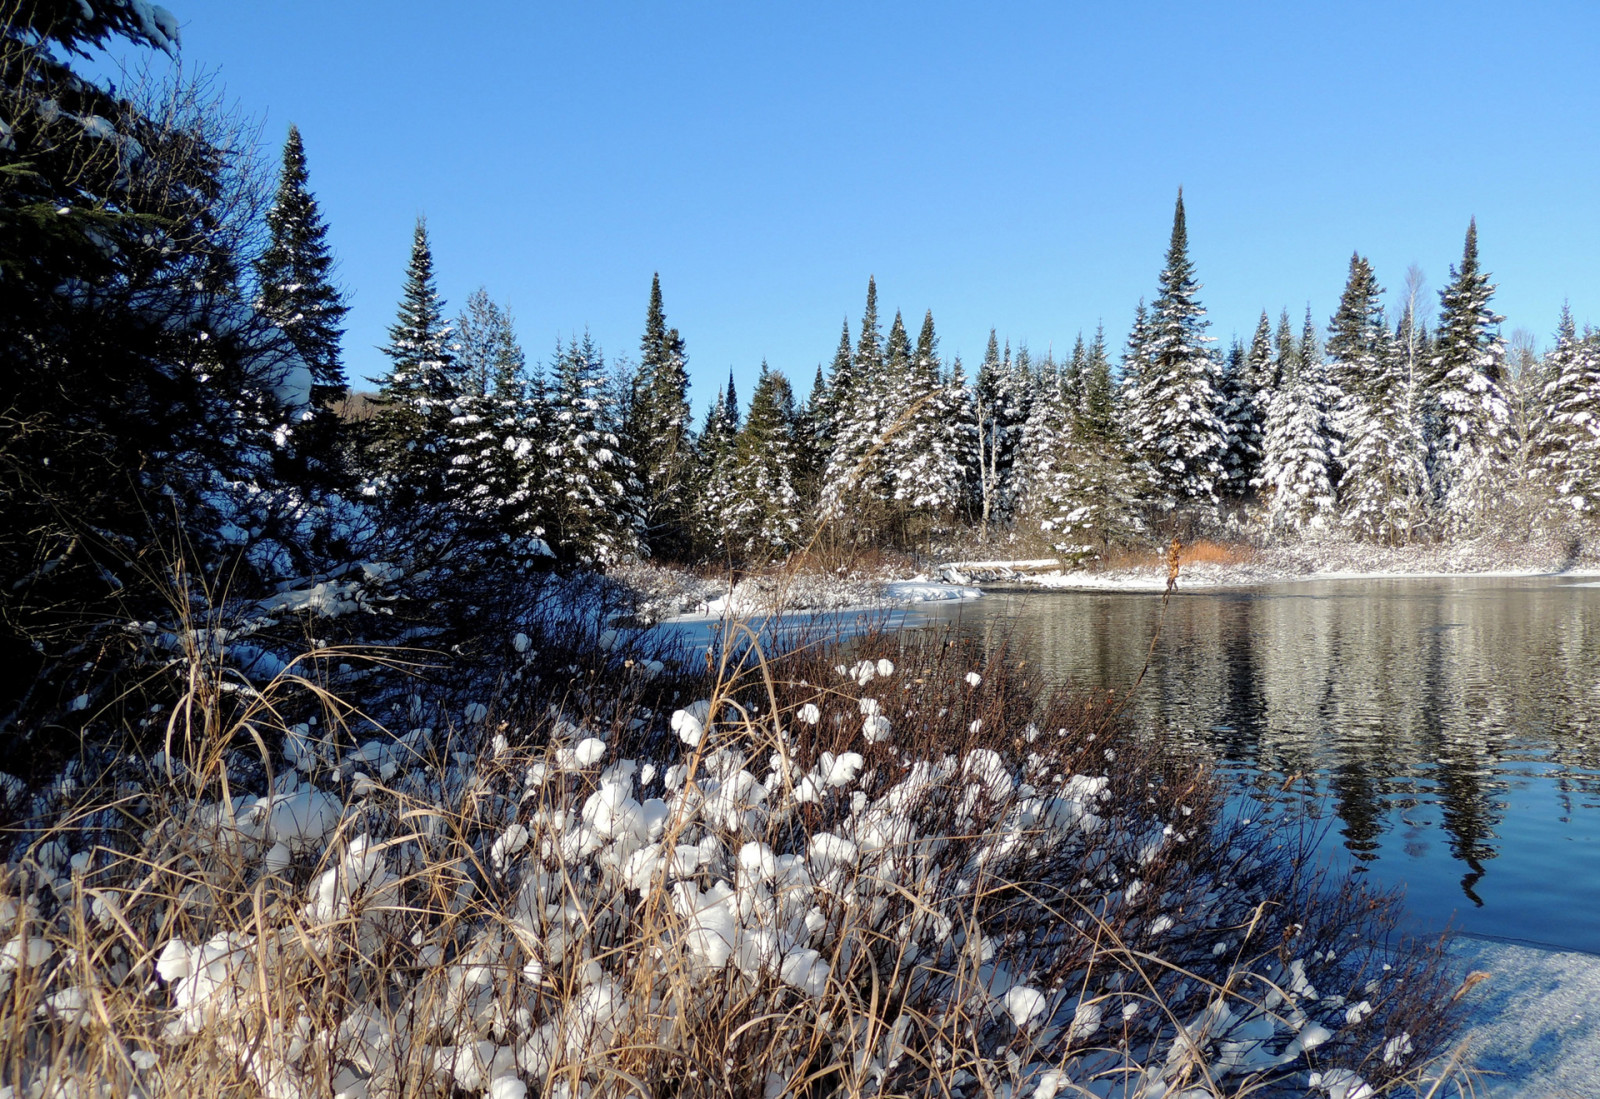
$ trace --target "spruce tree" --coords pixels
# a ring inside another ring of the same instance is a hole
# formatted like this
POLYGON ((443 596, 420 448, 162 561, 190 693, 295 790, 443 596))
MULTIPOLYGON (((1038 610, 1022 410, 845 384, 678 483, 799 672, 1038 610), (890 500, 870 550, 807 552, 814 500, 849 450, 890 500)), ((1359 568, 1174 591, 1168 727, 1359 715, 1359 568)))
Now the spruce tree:
POLYGON ((991 524, 1008 524, 1013 516, 1015 500, 1014 472, 1027 413, 1027 376, 1013 360, 1009 340, 1001 353, 995 331, 991 329, 990 337, 977 379, 975 401, 980 437, 981 537, 986 537, 991 524))
POLYGON ((851 361, 847 386, 836 389, 834 444, 822 479, 821 514, 830 521, 850 515, 858 520, 852 527, 853 538, 871 537, 881 520, 887 493, 878 460, 883 433, 888 423, 892 384, 886 367, 885 352, 879 330, 875 279, 869 277, 866 302, 855 352, 851 361))
MULTIPOLYGON (((1067 374, 1048 356, 1033 378, 1027 416, 1020 430, 1020 441, 1013 477, 1013 495, 1017 514, 1032 518, 1040 503, 1042 489, 1065 459, 1078 402, 1069 391, 1067 374)), ((1083 344, 1081 333, 1077 342, 1081 354, 1083 344)))
POLYGON ((910 352, 895 406, 892 433, 886 442, 888 477, 904 535, 911 536, 946 527, 962 509, 967 478, 959 440, 960 398, 944 377, 931 310, 926 311, 915 349, 910 352))
POLYGON ((1322 532, 1330 526, 1336 504, 1334 464, 1337 452, 1331 424, 1336 400, 1319 347, 1308 307, 1305 327, 1297 351, 1293 373, 1274 397, 1257 485, 1265 507, 1266 525, 1271 532, 1296 533, 1322 532))
POLYGON ((437 291, 425 219, 418 218, 397 318, 389 330, 389 343, 382 348, 392 365, 380 385, 381 408, 373 423, 372 445, 378 472, 388 480, 398 499, 427 503, 441 502, 446 498, 448 475, 454 459, 454 436, 449 426, 460 391, 456 370, 454 331, 444 315, 444 304, 437 291))
POLYGON ((644 335, 641 340, 641 358, 631 383, 623 435, 625 448, 633 460, 641 486, 645 540, 652 553, 679 559, 689 552, 686 505, 693 453, 690 438, 690 411, 684 342, 676 329, 667 327, 662 301, 659 273, 652 278, 644 335))
POLYGON ((1503 318, 1488 307, 1495 287, 1480 268, 1475 219, 1468 226, 1461 265, 1451 269, 1451 282, 1440 292, 1441 310, 1427 386, 1433 422, 1431 473, 1448 529, 1465 534, 1480 528, 1494 509, 1513 444, 1510 407, 1503 389, 1504 344, 1497 329, 1503 318))
POLYGON ((547 526, 554 550, 565 561, 603 566, 614 563, 637 550, 639 499, 631 461, 621 452, 618 437, 606 427, 613 414, 605 386, 605 365, 600 351, 586 331, 581 341, 572 338, 564 349, 558 345, 548 398, 550 422, 546 447, 547 490, 547 526))
POLYGON ((1230 448, 1230 495, 1240 499, 1248 494, 1259 472, 1265 433, 1267 406, 1271 396, 1274 359, 1271 325, 1267 313, 1263 310, 1231 390, 1228 417, 1230 448))
POLYGON ((708 409, 705 421, 696 441, 695 458, 695 498, 693 533, 698 556, 726 556, 737 552, 739 541, 735 512, 737 455, 736 446, 740 420, 735 383, 731 371, 726 387, 720 390, 708 409))
POLYGON ((1039 480, 1034 511, 1041 529, 1064 564, 1075 567, 1101 557, 1111 545, 1122 542, 1142 528, 1136 506, 1134 469, 1125 443, 1102 325, 1083 359, 1081 396, 1073 412, 1061 455, 1039 480))
POLYGON ((1357 539, 1398 546, 1417 537, 1428 521, 1428 490, 1426 452, 1418 390, 1384 317, 1381 290, 1366 258, 1354 255, 1340 306, 1330 325, 1327 345, 1331 375, 1339 380, 1340 401, 1335 415, 1343 442, 1342 470, 1338 486, 1342 528, 1357 539))
POLYGON ((1545 356, 1545 381, 1541 395, 1544 413, 1540 435, 1535 448, 1535 457, 1548 500, 1548 514, 1559 521, 1600 512, 1600 349, 1594 336, 1579 338, 1569 308, 1563 306, 1555 344, 1545 356))
POLYGON ((1189 257, 1185 216, 1181 189, 1175 207, 1172 232, 1157 295, 1151 306, 1138 386, 1139 434, 1134 442, 1145 458, 1158 504, 1166 508, 1185 506, 1215 507, 1223 482, 1227 440, 1220 364, 1208 345, 1213 341, 1204 333, 1209 324, 1196 296, 1200 289, 1189 257))
POLYGON ((255 265, 259 287, 258 310, 286 333, 313 376, 312 407, 321 408, 344 395, 346 386, 340 351, 343 319, 348 310, 338 289, 332 284, 333 260, 327 244, 328 227, 308 186, 308 174, 302 139, 298 128, 291 124, 284 147, 276 196, 267 213, 268 245, 255 265))
MULTIPOLYGON (((797 453, 794 486, 800 498, 802 513, 809 514, 815 509, 821 486, 821 480, 832 445, 833 432, 830 389, 823 368, 819 362, 806 404, 797 412, 795 433, 797 453)), ((845 355, 848 360, 848 342, 845 355)))
POLYGON ((770 370, 764 361, 745 424, 738 432, 732 448, 732 475, 725 522, 735 554, 747 559, 768 559, 781 556, 796 545, 801 532, 801 502, 793 480, 796 463, 795 412, 792 390, 784 374, 770 370))

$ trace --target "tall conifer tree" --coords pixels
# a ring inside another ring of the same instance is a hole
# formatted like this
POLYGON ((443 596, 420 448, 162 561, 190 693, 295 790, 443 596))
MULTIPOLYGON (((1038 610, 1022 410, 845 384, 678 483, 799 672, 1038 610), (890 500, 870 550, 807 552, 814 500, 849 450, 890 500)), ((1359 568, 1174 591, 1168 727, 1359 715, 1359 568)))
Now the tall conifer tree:
POLYGON ((1447 526, 1453 531, 1466 532, 1479 528, 1493 508, 1514 443, 1511 432, 1511 411, 1503 387, 1504 344, 1497 328, 1503 319, 1488 306, 1495 288, 1479 264, 1475 219, 1469 223, 1460 267, 1451 267, 1451 282, 1440 292, 1441 312, 1427 386, 1433 418, 1432 471, 1447 526))
POLYGON ((270 239, 256 266, 259 286, 258 309, 289 336, 297 352, 311 371, 313 380, 312 403, 317 409, 344 395, 346 385, 340 350, 344 316, 349 311, 340 292, 332 283, 333 261, 326 239, 328 229, 309 186, 304 146, 298 128, 291 124, 284 147, 276 197, 265 218, 270 239))
POLYGON ((383 405, 374 422, 373 445, 380 471, 394 478, 401 497, 436 503, 445 499, 449 471, 454 459, 451 421, 460 391, 456 370, 456 348, 453 328, 445 318, 443 302, 438 294, 425 219, 418 218, 398 314, 389 331, 389 343, 382 349, 392 364, 379 389, 383 405))
POLYGON ((1165 507, 1187 505, 1214 506, 1223 481, 1227 442, 1221 369, 1205 331, 1209 323, 1196 295, 1201 288, 1189 257, 1185 214, 1181 189, 1175 207, 1172 232, 1157 295, 1150 308, 1138 394, 1139 415, 1137 444, 1147 463, 1158 502, 1165 507))
POLYGON ((1428 521, 1428 488, 1425 444, 1417 389, 1407 371, 1383 314, 1382 292, 1366 258, 1354 254, 1339 309, 1331 322, 1327 344, 1331 372, 1341 391, 1336 415, 1343 444, 1342 470, 1338 486, 1342 527, 1358 539, 1397 545, 1417 537, 1428 521))
POLYGON ((690 411, 684 342, 676 329, 666 324, 658 273, 652 279, 644 334, 641 340, 641 358, 630 387, 629 404, 624 417, 624 446, 633 460, 641 488, 645 540, 651 552, 677 558, 689 553, 686 506, 686 489, 693 457, 690 441, 690 411))

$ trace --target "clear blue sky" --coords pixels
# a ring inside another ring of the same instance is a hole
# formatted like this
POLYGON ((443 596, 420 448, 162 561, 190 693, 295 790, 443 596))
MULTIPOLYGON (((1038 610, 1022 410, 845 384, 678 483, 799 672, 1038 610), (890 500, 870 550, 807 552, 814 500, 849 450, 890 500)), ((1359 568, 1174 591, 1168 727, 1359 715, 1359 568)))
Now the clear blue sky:
POLYGON ((1474 214, 1507 333, 1524 326, 1546 343, 1566 297, 1580 323, 1600 320, 1600 67, 1600 6, 1592 3, 1211 3, 975 4, 239 2, 235 0, 166 0, 183 25, 185 67, 214 72, 243 109, 262 118, 264 153, 275 160, 288 122, 299 124, 351 306, 345 360, 353 378, 379 375, 416 215, 427 214, 443 293, 453 314, 478 284, 513 308, 530 359, 547 361, 556 339, 588 327, 610 355, 636 356, 652 271, 660 270, 668 318, 686 337, 697 410, 733 368, 745 400, 763 357, 807 391, 815 364, 831 357, 844 316, 857 324, 868 274, 876 274, 885 324, 899 307, 913 330, 932 307, 945 352, 976 363, 990 327, 1038 351, 1063 348, 1102 319, 1119 348, 1138 300, 1155 290, 1177 187, 1184 186, 1192 250, 1216 336, 1248 335, 1261 308, 1331 314, 1353 249, 1368 255, 1391 293, 1414 262, 1441 288, 1474 214))

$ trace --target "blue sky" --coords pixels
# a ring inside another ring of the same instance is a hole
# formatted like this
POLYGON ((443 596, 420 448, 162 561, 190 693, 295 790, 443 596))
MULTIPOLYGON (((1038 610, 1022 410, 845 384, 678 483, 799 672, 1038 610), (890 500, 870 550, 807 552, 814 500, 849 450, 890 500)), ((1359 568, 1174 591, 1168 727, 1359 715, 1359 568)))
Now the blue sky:
POLYGON ((380 375, 415 216, 427 214, 442 291, 453 313, 478 284, 512 307, 530 359, 547 361, 556 340, 588 327, 610 355, 636 355, 652 271, 660 271, 668 318, 686 337, 697 409, 733 370, 746 400, 763 357, 808 389, 816 363, 830 359, 843 317, 858 321, 868 274, 876 274, 885 323, 899 307, 913 330, 931 307, 945 354, 978 360, 990 327, 1035 350, 1062 349, 1101 320, 1119 347, 1139 298, 1153 293, 1180 184, 1213 336, 1248 335, 1261 309, 1332 314, 1353 249, 1370 257, 1384 286, 1396 292, 1413 263, 1440 289, 1473 215, 1506 324, 1547 340, 1566 297, 1579 321, 1600 321, 1600 82, 1595 81, 1600 5, 1585 3, 1076 4, 460 3, 166 0, 183 25, 185 69, 214 73, 243 110, 261 119, 263 154, 275 160, 288 122, 299 124, 351 306, 345 356, 352 378, 380 375))

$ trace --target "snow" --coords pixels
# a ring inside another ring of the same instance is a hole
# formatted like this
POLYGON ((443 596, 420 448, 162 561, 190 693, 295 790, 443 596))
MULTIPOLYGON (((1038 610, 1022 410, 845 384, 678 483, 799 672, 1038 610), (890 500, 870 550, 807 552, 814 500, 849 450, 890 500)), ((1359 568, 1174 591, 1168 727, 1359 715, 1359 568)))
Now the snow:
POLYGON ((981 589, 955 584, 922 580, 893 581, 885 586, 885 595, 890 600, 899 603, 911 603, 975 599, 982 595, 981 589))
POLYGON ((1547 1097, 1592 1095, 1600 1078, 1600 956, 1458 936, 1451 946, 1451 956, 1461 978, 1478 971, 1489 975, 1463 996, 1470 1013, 1467 1038, 1471 1061, 1485 1074, 1478 1082, 1478 1095, 1493 1099, 1543 1099, 1547 1097))

